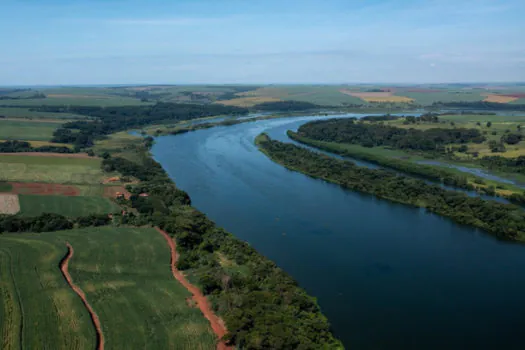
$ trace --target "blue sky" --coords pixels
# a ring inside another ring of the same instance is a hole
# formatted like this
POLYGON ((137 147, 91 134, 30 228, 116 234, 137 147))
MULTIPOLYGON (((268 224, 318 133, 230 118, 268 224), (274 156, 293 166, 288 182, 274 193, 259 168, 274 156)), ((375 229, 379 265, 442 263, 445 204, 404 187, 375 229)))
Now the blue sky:
POLYGON ((66 84, 203 83, 339 83, 382 82, 388 83, 525 81, 525 0, 420 0, 395 1, 363 0, 279 0, 191 0, 151 0, 147 1, 117 0, 1 0, 0 21, 0 85, 66 84))

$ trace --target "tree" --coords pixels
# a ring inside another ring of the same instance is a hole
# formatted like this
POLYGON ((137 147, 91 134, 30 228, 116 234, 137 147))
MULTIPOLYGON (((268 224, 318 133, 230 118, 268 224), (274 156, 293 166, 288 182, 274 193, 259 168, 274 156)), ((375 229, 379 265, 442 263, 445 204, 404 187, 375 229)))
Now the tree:
POLYGON ((490 128, 492 124, 489 120, 486 124, 486 127, 490 128))

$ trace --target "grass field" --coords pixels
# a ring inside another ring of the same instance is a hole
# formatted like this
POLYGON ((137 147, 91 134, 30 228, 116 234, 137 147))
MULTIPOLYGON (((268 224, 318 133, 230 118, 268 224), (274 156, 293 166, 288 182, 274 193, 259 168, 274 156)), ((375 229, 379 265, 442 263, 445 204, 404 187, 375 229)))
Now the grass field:
POLYGON ((95 345, 95 333, 87 312, 79 299, 67 285, 58 268, 59 262, 67 252, 65 242, 69 242, 76 251, 68 267, 74 282, 85 291, 88 300, 101 321, 107 349, 215 349, 215 337, 207 322, 198 309, 187 306, 186 300, 190 295, 171 275, 169 266, 170 254, 164 238, 153 229, 104 227, 39 234, 5 234, 0 236, 0 293, 2 297, 0 305, 0 347, 7 350, 16 349, 93 349, 95 345))
POLYGON ((483 100, 487 96, 482 96, 481 92, 473 91, 459 91, 449 90, 451 91, 435 92, 398 92, 402 95, 415 100, 415 103, 423 105, 430 105, 436 102, 440 102, 475 101, 479 101, 483 100))
POLYGON ((273 86, 260 88, 254 91, 251 91, 241 94, 246 97, 267 97, 276 98, 282 100, 289 100, 304 101, 322 105, 329 105, 336 106, 346 104, 362 104, 367 103, 358 98, 341 93, 342 86, 323 86, 291 85, 289 86, 273 86))
POLYGON ((107 214, 121 211, 120 207, 107 198, 94 196, 72 196, 50 195, 19 195, 20 209, 20 214, 26 216, 37 216, 43 213, 55 213, 70 217, 86 216, 92 214, 107 214))
POLYGON ((104 176, 101 167, 101 160, 97 158, 71 158, 27 156, 21 155, 0 155, 0 181, 46 182, 68 184, 100 184, 104 176))
POLYGON ((64 122, 69 119, 73 120, 74 119, 85 118, 85 116, 67 113, 60 113, 40 112, 32 111, 28 108, 18 108, 4 107, 0 107, 0 115, 9 118, 22 118, 47 119, 65 119, 61 122, 64 122))
POLYGON ((24 140, 47 141, 51 139, 55 130, 60 127, 60 123, 54 123, 23 120, 19 121, 17 120, 6 120, 0 119, 0 139, 7 140, 24 140))
POLYGON ((272 102, 281 101, 280 99, 272 97, 242 97, 238 98, 234 98, 236 99, 218 101, 215 103, 219 103, 221 104, 230 106, 247 107, 251 107, 255 105, 267 102, 272 102))

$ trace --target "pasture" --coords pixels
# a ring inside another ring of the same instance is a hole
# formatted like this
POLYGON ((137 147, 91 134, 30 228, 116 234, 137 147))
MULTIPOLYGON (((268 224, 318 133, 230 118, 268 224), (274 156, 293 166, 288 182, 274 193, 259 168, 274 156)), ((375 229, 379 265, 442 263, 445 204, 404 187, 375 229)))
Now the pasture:
POLYGON ((0 119, 0 139, 5 140, 24 140, 47 141, 51 139, 55 130, 60 127, 61 124, 57 123, 26 120, 17 120, 7 119, 9 120, 0 119))
POLYGON ((58 267, 59 262, 67 252, 65 242, 70 242, 75 254, 69 264, 69 271, 75 284, 82 289, 101 322, 106 348, 111 349, 215 349, 216 338, 199 309, 188 306, 186 300, 191 294, 172 277, 170 269, 170 251, 163 237, 153 229, 101 227, 37 234, 5 234, 0 236, 0 293, 3 297, 0 306, 0 334, 8 336, 2 338, 2 348, 7 350, 23 348, 74 349, 90 349, 95 347, 95 332, 87 311, 78 298, 65 282, 58 267))
POLYGON ((7 118, 17 118, 32 119, 55 120, 61 120, 60 123, 66 122, 68 120, 78 119, 87 117, 79 115, 68 113, 59 113, 43 112, 31 111, 30 108, 26 108, 20 107, 21 108, 13 107, 0 107, 0 116, 3 116, 7 118))
POLYGON ((296 85, 280 86, 273 86, 263 87, 256 90, 247 92, 239 95, 250 97, 248 96, 259 97, 269 97, 284 100, 290 100, 303 101, 326 106, 337 106, 347 104, 362 104, 367 103, 360 99, 340 92, 342 88, 341 86, 334 86, 296 85))
POLYGON ((34 156, 21 154, 5 155, 0 155, 0 181, 45 182, 67 184, 100 184, 104 177, 101 167, 101 160, 97 158, 80 158, 70 157, 63 155, 62 157, 48 156, 44 154, 34 156))
POLYGON ((74 196, 52 195, 19 195, 20 209, 20 214, 24 216, 37 216, 44 213, 55 213, 70 217, 86 216, 92 214, 106 214, 120 212, 120 207, 107 198, 94 196, 74 196))
POLYGON ((217 101, 216 103, 219 103, 224 105, 242 107, 252 107, 258 104, 266 102, 272 102, 281 101, 280 99, 272 97, 262 97, 256 96, 258 97, 241 97, 233 99, 217 101))

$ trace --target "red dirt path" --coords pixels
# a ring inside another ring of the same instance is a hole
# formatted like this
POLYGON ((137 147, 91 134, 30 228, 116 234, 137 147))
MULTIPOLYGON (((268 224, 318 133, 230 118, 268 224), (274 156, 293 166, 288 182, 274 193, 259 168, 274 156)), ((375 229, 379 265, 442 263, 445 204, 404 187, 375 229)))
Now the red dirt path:
POLYGON ((82 289, 73 283, 72 278, 68 271, 68 265, 70 260, 74 254, 74 250, 72 246, 67 241, 68 252, 66 256, 60 264, 60 268, 67 282, 76 294, 80 297, 82 301, 89 313, 96 330, 97 346, 97 350, 104 350, 104 338, 102 330, 100 321, 98 317, 91 306, 88 302, 84 292, 83 293, 82 289))
POLYGON ((56 184, 46 183, 26 183, 10 182, 12 188, 11 193, 21 194, 42 195, 55 195, 74 196, 78 196, 82 193, 77 187, 73 186, 56 184))
POLYGON ((193 299, 199 307, 201 311, 209 322, 214 332, 219 338, 219 342, 217 345, 217 350, 232 350, 235 348, 227 345, 222 339, 222 338, 227 332, 222 320, 213 312, 207 299, 198 288, 190 283, 181 272, 177 270, 176 265, 178 258, 175 241, 164 231, 157 227, 155 229, 164 236, 170 248, 171 254, 171 268, 173 276, 193 295, 193 299))

